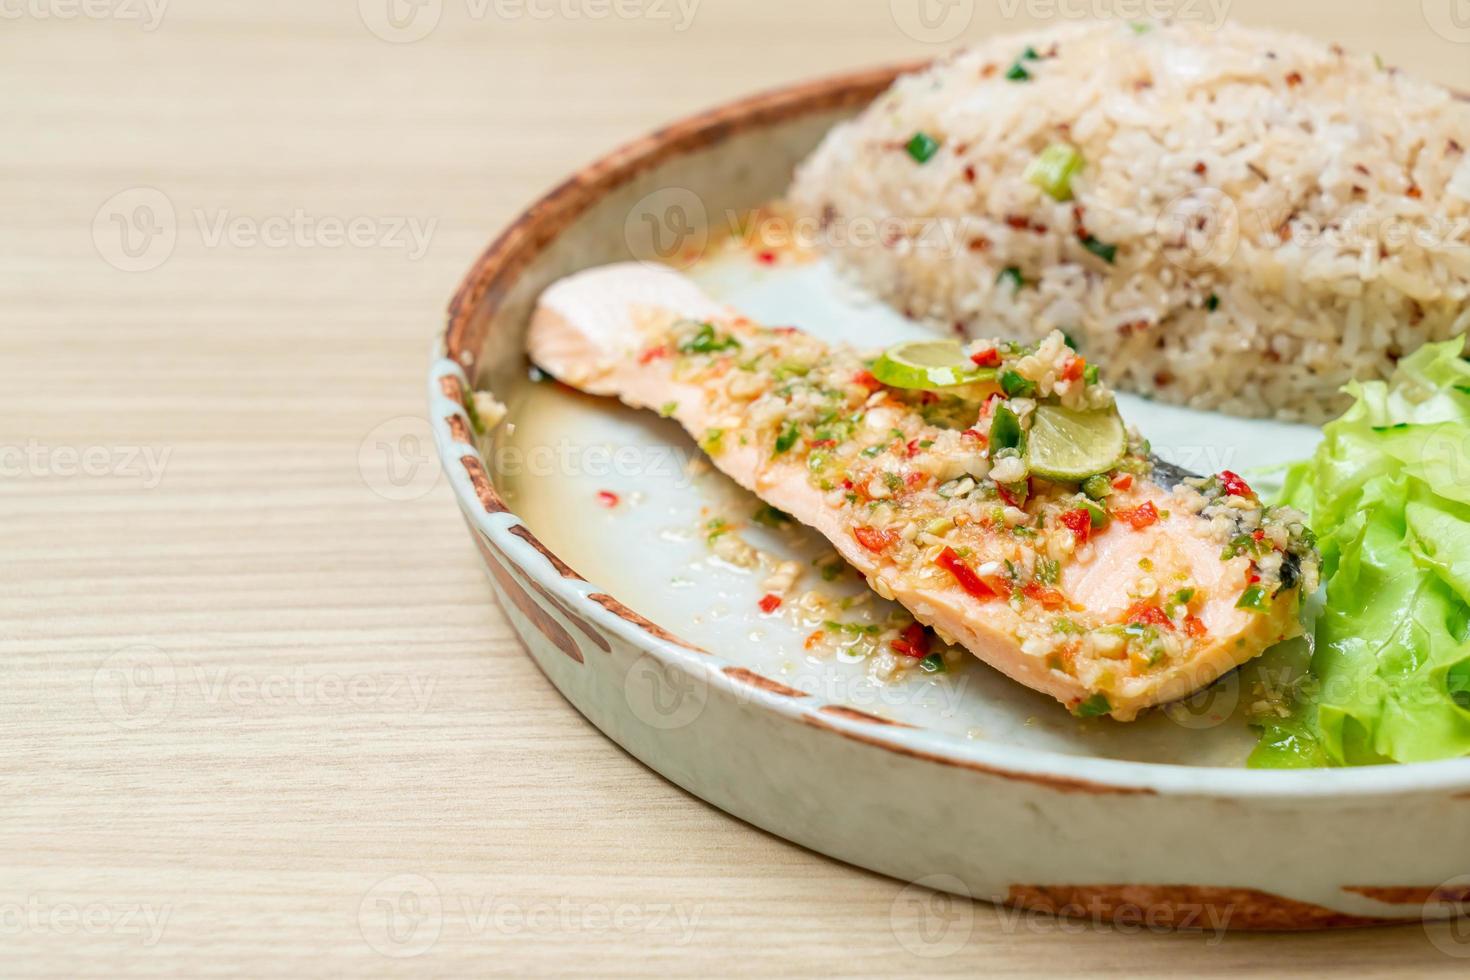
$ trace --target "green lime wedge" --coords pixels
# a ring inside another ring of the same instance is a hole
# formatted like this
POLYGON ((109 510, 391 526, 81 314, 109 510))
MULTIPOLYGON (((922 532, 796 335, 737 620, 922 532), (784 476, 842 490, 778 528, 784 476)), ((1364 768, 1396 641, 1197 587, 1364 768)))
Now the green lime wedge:
POLYGON ((1040 405, 1035 409, 1027 447, 1028 467, 1033 474, 1051 480, 1080 481, 1112 469, 1122 460, 1127 448, 1127 437, 1123 423, 1115 407, 1090 411, 1078 411, 1054 405, 1040 405))
POLYGON ((875 378, 885 385, 896 388, 929 390, 953 387, 993 379, 995 374, 994 370, 979 368, 966 356, 959 342, 942 340, 925 340, 900 343, 886 350, 873 365, 872 372, 875 378))

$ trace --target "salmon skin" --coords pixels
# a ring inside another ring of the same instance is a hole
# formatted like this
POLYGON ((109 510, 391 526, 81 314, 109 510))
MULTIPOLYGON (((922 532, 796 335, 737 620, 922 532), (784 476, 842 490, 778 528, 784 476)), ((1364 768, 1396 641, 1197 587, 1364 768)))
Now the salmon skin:
POLYGON ((1112 405, 1112 396, 1058 334, 1029 347, 982 340, 967 349, 976 364, 993 366, 1004 382, 929 391, 887 387, 873 376, 875 353, 821 342, 792 328, 765 328, 724 308, 675 271, 639 264, 620 264, 582 272, 554 284, 542 295, 532 320, 527 346, 536 365, 573 388, 671 416, 691 434, 720 470, 769 504, 821 533, 882 597, 899 601, 916 619, 1016 681, 1053 697, 1079 715, 1132 720, 1145 708, 1185 697, 1299 630, 1300 598, 1316 589, 1318 557, 1300 512, 1265 506, 1240 477, 1228 472, 1208 479, 1156 478, 1145 444, 1130 432, 1128 450, 1113 468, 1080 484, 1038 478, 1003 430, 1051 403, 1090 410, 1112 405))

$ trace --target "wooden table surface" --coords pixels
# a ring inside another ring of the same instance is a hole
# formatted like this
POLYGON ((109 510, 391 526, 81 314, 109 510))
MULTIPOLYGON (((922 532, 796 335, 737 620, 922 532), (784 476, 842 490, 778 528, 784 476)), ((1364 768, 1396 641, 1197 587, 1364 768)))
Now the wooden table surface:
MULTIPOLYGON (((528 201, 577 165, 661 122, 758 88, 843 68, 937 53, 956 42, 1066 11, 1128 12, 1139 0, 931 0, 929 21, 916 20, 919 0, 617 0, 424 0, 389 19, 388 0, 8 0, 0 6, 0 263, 0 502, 0 975, 111 973, 349 974, 1118 973, 1465 970, 1419 927, 1300 937, 1172 935, 1022 917, 967 903, 929 908, 945 942, 925 944, 913 928, 913 892, 763 834, 684 794, 618 750, 563 702, 521 651, 494 602, 425 439, 423 369, 446 299, 478 249, 528 201)), ((1233 17, 1320 33, 1470 90, 1470 32, 1449 19, 1453 0, 1370 4, 1237 0, 1233 17)), ((1180 15, 1209 14, 1205 0, 1178 0, 1180 15)))

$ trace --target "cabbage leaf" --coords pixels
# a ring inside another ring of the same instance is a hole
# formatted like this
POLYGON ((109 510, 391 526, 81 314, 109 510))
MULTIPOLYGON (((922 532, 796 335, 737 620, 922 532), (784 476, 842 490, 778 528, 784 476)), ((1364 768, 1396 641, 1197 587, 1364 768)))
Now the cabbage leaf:
POLYGON ((1257 718, 1262 737, 1248 764, 1258 767, 1340 766, 1436 760, 1470 755, 1470 365, 1463 357, 1465 338, 1425 346, 1399 364, 1391 380, 1354 383, 1346 390, 1356 401, 1346 414, 1324 427, 1324 440, 1313 458, 1290 467, 1282 501, 1307 512, 1322 549, 1325 605, 1315 624, 1315 645, 1306 674, 1298 679, 1284 717, 1257 718))

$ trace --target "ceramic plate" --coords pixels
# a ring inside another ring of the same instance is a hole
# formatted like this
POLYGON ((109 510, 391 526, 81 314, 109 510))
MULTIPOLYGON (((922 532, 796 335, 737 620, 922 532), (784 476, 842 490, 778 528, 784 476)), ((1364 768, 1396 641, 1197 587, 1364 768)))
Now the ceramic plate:
MULTIPOLYGON (((831 547, 801 528, 764 527, 754 519, 760 503, 703 462, 697 447, 672 423, 531 378, 522 343, 534 298, 554 279, 587 266, 632 258, 678 264, 717 298, 760 321, 797 324, 825 338, 875 346, 923 333, 902 316, 863 297, 817 259, 759 254, 740 240, 757 208, 781 193, 794 167, 832 124, 860 109, 894 77, 891 68, 780 90, 683 121, 595 163, 529 209, 481 257, 453 302, 429 382, 437 444, 497 596, 532 657, 572 704, 607 735, 662 775, 737 816, 813 849, 877 871, 963 895, 1051 911, 1209 928, 1312 928, 1448 916, 1470 891, 1470 879, 1459 879, 1470 851, 1470 762, 1332 771, 1269 772, 1242 768, 1254 739, 1246 723, 1251 706, 1301 668, 1305 647, 1288 644, 1187 701, 1129 724, 1077 717, 975 661, 946 673, 883 681, 858 654, 814 655, 805 647, 816 613, 765 615, 758 607, 764 575, 717 558, 708 541, 710 527, 726 527, 768 555, 802 563, 804 589, 856 603, 854 615, 881 615, 883 602, 831 563, 831 547), (461 404, 470 381, 509 402, 509 420, 488 439, 474 440, 461 404)), ((1164 458, 1198 472, 1234 468, 1269 486, 1273 467, 1310 453, 1320 433, 1309 427, 1237 419, 1123 397, 1123 408, 1164 458)))

